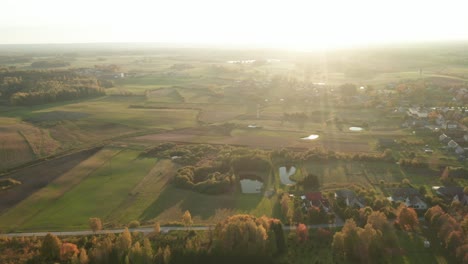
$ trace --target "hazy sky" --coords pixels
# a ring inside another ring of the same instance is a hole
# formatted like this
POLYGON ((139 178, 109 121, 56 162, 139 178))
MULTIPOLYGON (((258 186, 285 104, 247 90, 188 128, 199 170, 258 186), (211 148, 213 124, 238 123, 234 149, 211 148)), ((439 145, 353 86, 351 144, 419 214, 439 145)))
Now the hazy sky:
POLYGON ((468 40, 468 0, 445 0, 441 1, 425 0, 308 0, 301 1, 285 0, 168 0, 164 1, 130 0, 1 0, 0 33, 0 44, 27 43, 71 43, 94 42, 158 42, 212 44, 252 44, 269 47, 311 48, 394 42, 405 42, 441 40, 468 40))

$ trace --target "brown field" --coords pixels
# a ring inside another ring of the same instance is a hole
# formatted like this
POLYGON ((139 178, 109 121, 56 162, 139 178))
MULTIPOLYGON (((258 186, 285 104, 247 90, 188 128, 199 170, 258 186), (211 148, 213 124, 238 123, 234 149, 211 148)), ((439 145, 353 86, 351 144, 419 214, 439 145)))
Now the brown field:
POLYGON ((22 169, 16 172, 2 176, 2 178, 11 178, 20 181, 22 184, 10 189, 5 190, 0 192, 0 214, 10 208, 14 207, 17 203, 48 184, 59 176, 68 171, 98 151, 100 147, 78 152, 40 163, 36 165, 22 169))
POLYGON ((210 135, 206 135, 202 128, 196 129, 187 129, 156 134, 151 134, 138 137, 131 139, 138 142, 165 142, 170 141, 184 143, 198 143, 245 146, 249 147, 270 149, 287 148, 304 149, 318 147, 323 147, 327 149, 339 152, 373 152, 367 141, 357 140, 353 141, 337 140, 330 140, 326 139, 314 141, 306 141, 291 137, 285 137, 280 134, 276 135, 274 133, 265 135, 247 134, 228 136, 217 135, 213 133, 210 135))
POLYGON ((12 127, 1 127, 0 130, 0 170, 15 166, 32 160, 36 157, 28 143, 18 130, 12 127))
POLYGON ((202 110, 199 115, 198 120, 207 123, 226 122, 230 120, 234 119, 240 115, 243 114, 243 111, 226 111, 206 110, 202 110))

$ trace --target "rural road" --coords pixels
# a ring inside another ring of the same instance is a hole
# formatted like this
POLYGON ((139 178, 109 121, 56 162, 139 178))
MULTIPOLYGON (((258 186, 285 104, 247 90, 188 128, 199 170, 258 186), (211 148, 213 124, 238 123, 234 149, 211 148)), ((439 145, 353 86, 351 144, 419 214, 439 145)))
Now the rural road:
MULTIPOLYGON (((108 230, 103 230, 95 232, 90 230, 78 231, 67 231, 59 232, 61 231, 45 232, 36 232, 18 233, 14 233, 0 234, 0 237, 28 237, 35 236, 39 237, 41 236, 45 236, 49 233, 59 236, 81 236, 97 234, 121 233, 126 229, 110 229, 108 230)), ((308 225, 309 229, 317 228, 336 227, 340 227, 345 224, 341 221, 338 223, 332 224, 328 224, 308 225)), ((143 227, 139 228, 132 228, 128 230, 134 232, 140 232, 146 234, 150 233, 154 231, 154 227, 143 227)), ((187 230, 187 227, 170 227, 164 226, 160 228, 162 233, 166 233, 170 231, 187 230)), ((210 226, 196 226, 189 228, 192 230, 209 230, 210 226)), ((297 226, 283 226, 283 230, 295 230, 297 226)))

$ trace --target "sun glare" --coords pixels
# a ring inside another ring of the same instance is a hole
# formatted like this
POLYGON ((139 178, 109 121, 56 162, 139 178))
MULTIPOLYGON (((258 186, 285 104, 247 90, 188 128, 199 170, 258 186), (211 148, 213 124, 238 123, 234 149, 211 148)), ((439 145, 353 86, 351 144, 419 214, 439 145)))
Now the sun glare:
POLYGON ((8 12, 0 17, 0 28, 3 32, 0 37, 0 43, 132 42, 192 43, 222 45, 258 45, 264 47, 277 47, 295 49, 324 48, 371 44, 388 42, 463 39, 468 37, 466 29, 468 19, 463 13, 465 5, 462 1, 450 0, 441 5, 439 1, 372 1, 368 0, 352 1, 333 0, 329 1, 245 1, 217 1, 211 0, 189 1, 184 0, 166 1, 95 1, 87 0, 71 3, 55 0, 36 1, 28 0, 17 0, 2 4, 8 12))

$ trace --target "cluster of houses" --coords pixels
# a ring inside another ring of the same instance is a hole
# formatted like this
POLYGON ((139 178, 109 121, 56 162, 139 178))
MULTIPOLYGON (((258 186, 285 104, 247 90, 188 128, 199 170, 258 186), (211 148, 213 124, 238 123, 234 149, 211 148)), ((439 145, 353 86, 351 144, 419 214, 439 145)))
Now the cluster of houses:
POLYGON ((75 72, 80 75, 88 76, 92 76, 101 79, 107 79, 109 80, 114 79, 118 79, 127 77, 128 74, 123 72, 122 71, 118 65, 110 64, 108 65, 97 65, 96 64, 94 68, 81 68, 75 69, 75 72))
POLYGON ((301 196, 301 200, 304 202, 302 204, 304 209, 307 209, 313 206, 320 208, 326 212, 330 212, 330 205, 328 201, 325 197, 323 197, 321 192, 312 192, 308 193, 305 193, 307 194, 301 196))
POLYGON ((456 134, 452 134, 452 136, 450 136, 445 133, 444 133, 439 136, 439 141, 446 146, 447 149, 451 150, 460 157, 464 159, 465 158, 465 154, 468 153, 468 133, 466 134, 456 134))
MULTIPOLYGON (((395 188, 387 189, 390 196, 386 197, 391 203, 403 203, 408 207, 418 210, 426 210, 428 206, 424 199, 424 197, 417 189, 410 187, 401 187, 399 188, 395 188)), ((468 205, 468 195, 464 193, 464 187, 457 186, 447 187, 433 186, 432 189, 436 195, 443 199, 446 202, 450 204, 455 201, 460 202, 460 204, 465 206, 468 205)), ((335 190, 334 196, 335 200, 340 201, 348 207, 357 208, 363 208, 367 205, 364 197, 357 195, 354 191, 347 189, 335 190)), ((313 206, 318 207, 327 212, 331 210, 329 201, 323 196, 321 192, 311 192, 301 196, 302 205, 305 210, 313 206)))
POLYGON ((445 148, 457 155, 460 160, 464 160, 468 151, 468 128, 462 124, 453 120, 447 118, 447 116, 457 116, 457 120, 466 116, 465 110, 446 107, 435 108, 411 107, 406 110, 407 117, 406 121, 402 124, 403 127, 420 128, 425 128, 435 132, 444 131, 439 136, 439 141, 446 146, 443 148, 445 148))

